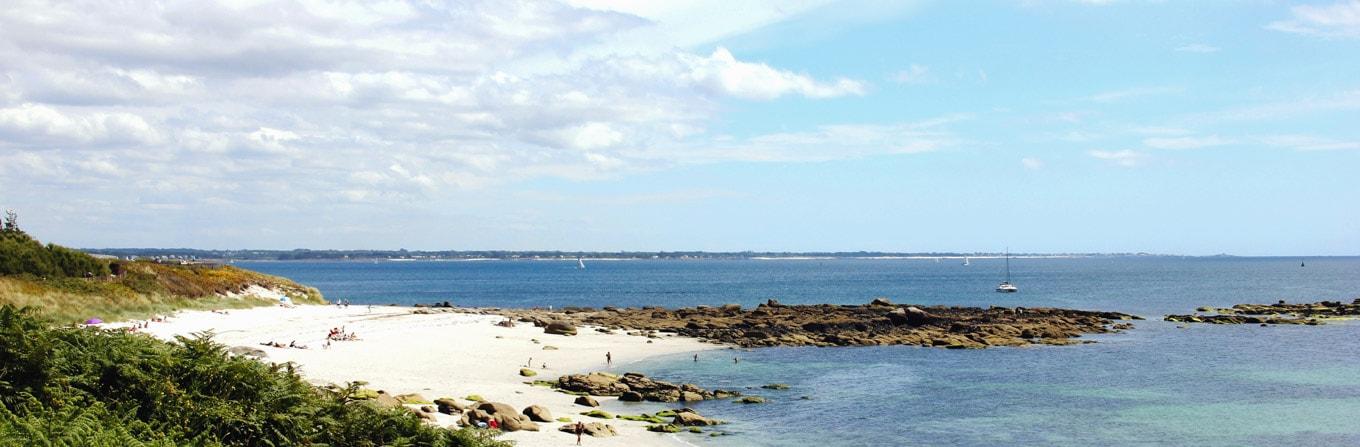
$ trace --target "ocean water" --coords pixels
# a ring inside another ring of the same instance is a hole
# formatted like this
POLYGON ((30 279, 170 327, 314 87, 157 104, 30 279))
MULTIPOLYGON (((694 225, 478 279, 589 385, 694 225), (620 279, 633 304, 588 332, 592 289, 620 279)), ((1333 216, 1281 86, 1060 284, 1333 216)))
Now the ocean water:
POLYGON ((351 299, 354 303, 407 304, 448 300, 467 306, 683 306, 730 303, 752 305, 774 297, 786 303, 863 303, 881 295, 902 303, 984 306, 1050 306, 1129 312, 1149 318, 1125 333, 1088 337, 1097 343, 1076 346, 951 350, 910 347, 780 348, 717 351, 701 354, 699 363, 684 355, 629 364, 627 369, 712 388, 736 388, 769 398, 767 405, 740 405, 722 400, 695 405, 703 414, 732 422, 717 429, 726 436, 675 435, 692 444, 720 446, 885 445, 989 446, 994 445, 1360 445, 1360 321, 1305 327, 1179 325, 1158 321, 1165 313, 1188 313, 1198 306, 1285 301, 1351 300, 1360 297, 1360 258, 1308 258, 1303 268, 1298 258, 1157 258, 1012 259, 1012 278, 1023 290, 1015 295, 991 292, 1003 274, 1000 259, 975 259, 966 267, 952 260, 590 261, 586 270, 576 269, 574 261, 388 262, 243 262, 241 266, 284 276, 318 287, 329 299, 351 299), (789 383, 789 391, 762 390, 760 384, 789 383))

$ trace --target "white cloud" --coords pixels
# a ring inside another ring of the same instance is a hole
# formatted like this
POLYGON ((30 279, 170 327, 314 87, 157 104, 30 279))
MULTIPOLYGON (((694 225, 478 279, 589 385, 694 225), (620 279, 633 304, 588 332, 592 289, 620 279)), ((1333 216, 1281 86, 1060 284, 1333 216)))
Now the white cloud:
POLYGON ((76 146, 98 147, 113 144, 156 144, 160 139, 158 132, 142 117, 134 114, 119 112, 87 112, 61 109, 41 104, 24 103, 13 107, 0 108, 0 142, 0 146, 8 144, 41 149, 46 148, 76 146))
POLYGON ((797 94, 813 98, 829 98, 851 95, 864 95, 867 87, 861 82, 841 77, 831 82, 819 82, 808 76, 773 68, 765 64, 738 61, 727 49, 719 47, 708 57, 682 55, 681 60, 689 67, 688 78, 697 84, 707 86, 712 90, 747 99, 772 99, 789 94, 797 94))
POLYGON ((1220 51, 1220 48, 1202 43, 1192 43, 1175 48, 1175 51, 1179 52, 1198 53, 1214 53, 1220 51))
POLYGON ((1103 150, 1092 150, 1087 153, 1093 157, 1102 160, 1124 167, 1137 167, 1143 165, 1148 159, 1147 155, 1143 153, 1131 150, 1119 150, 1115 151, 1103 150))
POLYGON ((68 202, 72 184, 90 185, 85 191, 118 190, 102 200, 115 202, 142 195, 159 204, 187 200, 188 194, 237 206, 259 206, 283 195, 301 206, 321 206, 329 200, 356 202, 409 202, 535 177, 586 179, 707 161, 816 160, 854 157, 942 144, 939 130, 860 140, 852 151, 839 144, 778 149, 751 139, 725 155, 712 148, 728 144, 707 132, 723 99, 768 100, 797 96, 824 99, 867 94, 865 82, 832 75, 814 75, 737 57, 724 47, 698 54, 685 50, 823 6, 825 2, 748 2, 717 9, 718 1, 691 5, 583 0, 590 8, 552 2, 476 1, 451 4, 413 0, 370 2, 303 0, 293 2, 81 4, 20 0, 6 3, 0 29, 0 191, 45 192, 52 202, 68 202))
POLYGON ((1157 137, 1144 139, 1143 142, 1146 146, 1159 149, 1194 149, 1208 147, 1219 146, 1233 143, 1233 141, 1215 135, 1203 137, 1193 137, 1189 136, 1181 137, 1157 137))
POLYGON ((1021 164, 1025 169, 1032 170, 1038 170, 1043 168, 1045 164, 1041 159, 1033 157, 1026 157, 1021 159, 1021 164))
POLYGON ((912 64, 907 69, 899 71, 892 76, 892 80, 904 84, 921 84, 929 81, 929 69, 925 66, 916 64, 912 64))
POLYGON ((1360 37, 1360 0, 1350 0, 1327 5, 1300 5, 1291 7, 1291 19, 1272 22, 1265 27, 1268 29, 1291 33, 1324 37, 1347 38, 1355 38, 1360 37))

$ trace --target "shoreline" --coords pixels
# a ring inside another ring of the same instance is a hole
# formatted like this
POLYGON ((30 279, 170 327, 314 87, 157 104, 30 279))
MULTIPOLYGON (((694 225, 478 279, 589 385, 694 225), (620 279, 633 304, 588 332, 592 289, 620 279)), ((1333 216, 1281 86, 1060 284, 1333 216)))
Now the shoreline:
MULTIPOLYGON (((452 311, 423 313, 412 307, 371 306, 302 305, 290 307, 276 306, 224 311, 182 311, 137 331, 167 340, 211 330, 215 341, 229 348, 240 346, 264 350, 266 362, 294 362, 303 378, 317 385, 340 384, 353 381, 367 381, 365 387, 395 395, 416 393, 428 400, 450 397, 467 404, 466 396, 475 395, 521 409, 535 404, 548 408, 553 418, 568 417, 574 422, 605 422, 617 428, 617 436, 585 439, 582 444, 623 447, 693 445, 679 437, 695 435, 648 433, 646 423, 619 419, 602 420, 579 415, 591 408, 574 404, 575 396, 527 383, 533 380, 556 380, 559 376, 600 371, 623 374, 632 363, 659 356, 724 349, 728 347, 674 334, 651 338, 619 333, 600 333, 592 326, 580 326, 576 336, 547 335, 541 327, 521 323, 513 327, 496 326, 505 317, 452 311), (339 327, 358 336, 358 341, 332 341, 330 348, 323 347, 330 329, 339 327), (267 342, 306 345, 307 349, 279 348, 260 345, 267 342), (519 375, 531 357, 534 378, 519 375), (605 365, 605 352, 612 353, 613 367, 605 365)), ((541 422, 539 431, 507 432, 499 438, 527 447, 575 444, 574 436, 557 430, 562 422, 541 422)), ((654 411, 679 405, 651 403, 628 405, 627 412, 654 411)), ((433 412, 434 423, 441 426, 455 425, 458 417, 433 412)), ((597 398, 608 412, 621 410, 616 398, 597 398)), ((132 323, 105 323, 104 328, 126 328, 132 323)))

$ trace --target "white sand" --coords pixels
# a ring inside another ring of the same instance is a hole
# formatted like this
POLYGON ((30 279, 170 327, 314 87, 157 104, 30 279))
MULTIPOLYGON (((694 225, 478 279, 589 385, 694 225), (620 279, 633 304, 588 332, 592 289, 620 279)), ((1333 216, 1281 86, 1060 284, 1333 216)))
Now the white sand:
MULTIPOLYGON (((647 338, 620 334, 602 334, 590 328, 578 328, 579 335, 570 337, 544 334, 542 329, 522 323, 511 329, 492 325, 503 317, 459 313, 411 314, 412 308, 356 305, 345 308, 316 305, 232 310, 225 314, 202 311, 182 312, 143 331, 165 339, 213 329, 217 341, 228 346, 253 346, 268 352, 267 362, 295 362, 305 378, 319 384, 365 380, 370 388, 384 390, 393 394, 418 393, 429 399, 477 394, 488 400, 506 403, 520 409, 535 403, 549 408, 554 418, 564 416, 588 422, 603 421, 577 414, 589 408, 573 404, 574 396, 522 383, 531 380, 517 374, 532 356, 535 379, 554 380, 562 374, 606 370, 623 373, 631 363, 653 356, 723 348, 684 337, 647 338), (330 328, 341 326, 357 334, 361 341, 336 341, 327 349, 321 349, 330 328), (301 343, 310 349, 260 347, 259 342, 301 343), (612 352, 614 368, 606 369, 604 353, 612 352), (542 350, 545 345, 556 346, 559 350, 542 350)), ((660 434, 644 431, 645 423, 610 419, 620 436, 605 438, 585 438, 582 445, 631 447, 680 444, 692 434, 660 434)), ((556 431, 561 423, 540 423, 541 432, 511 432, 502 437, 524 447, 575 445, 574 435, 556 431)), ((658 411, 661 405, 617 403, 615 398, 598 398, 607 411, 631 414, 658 411)), ((457 420, 441 414, 439 424, 448 426, 457 420)))

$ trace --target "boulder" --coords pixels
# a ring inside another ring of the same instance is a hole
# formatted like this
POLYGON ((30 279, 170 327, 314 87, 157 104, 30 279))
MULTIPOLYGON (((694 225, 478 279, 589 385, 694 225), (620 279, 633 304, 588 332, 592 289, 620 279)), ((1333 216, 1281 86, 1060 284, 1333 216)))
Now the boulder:
POLYGON ((619 395, 619 400, 627 402, 641 402, 645 399, 641 393, 634 391, 627 391, 619 395))
POLYGON ((688 391, 681 391, 680 393, 679 400, 683 402, 696 402, 700 401, 705 400, 704 396, 700 393, 688 391))
POLYGON ((523 409, 522 414, 528 417, 531 421, 540 422, 552 422, 554 419, 550 411, 545 407, 538 405, 532 405, 523 409))
MULTIPOLYGON (((594 437, 609 437, 617 435, 614 427, 600 422, 583 423, 584 429, 584 434, 594 437)), ((557 430, 570 434, 575 434, 575 424, 564 424, 557 430)))
POLYGON ((537 372, 531 369, 527 368, 521 368, 519 371, 519 375, 525 377, 532 377, 537 375, 537 372))
POLYGON ((417 404, 432 403, 420 394, 410 393, 412 394, 401 394, 394 397, 403 404, 417 404))
POLYGON ((763 397, 757 396, 746 396, 733 402, 744 404, 756 404, 765 403, 766 401, 763 397))
POLYGON ((433 401, 437 408, 438 412, 451 415, 460 413, 465 410, 465 406, 450 398, 441 398, 433 401))
POLYGON ((507 432, 524 431, 539 431, 539 426, 524 416, 518 415, 513 415, 502 419, 498 418, 502 430, 507 432))
POLYGON ((781 383, 773 383, 760 386, 764 389, 775 390, 787 390, 790 388, 789 385, 781 383))
POLYGON ((869 304, 869 306, 892 306, 891 301, 886 298, 880 297, 873 299, 869 304))
POLYGON ((552 321, 545 326, 544 332, 548 334, 571 336, 577 335, 577 330, 575 326, 569 323, 562 321, 552 321))
POLYGON ((467 411, 460 417, 459 424, 463 426, 472 427, 477 425, 477 423, 486 423, 494 417, 483 411, 475 409, 471 409, 467 411))
POLYGON ((722 424, 722 422, 720 421, 704 417, 693 411, 682 411, 676 413, 672 422, 673 425, 680 426, 709 426, 722 424))
POLYGON ((518 412, 510 405, 498 402, 484 402, 475 406, 474 408, 494 416, 511 415, 518 415, 518 412))
POLYGON ((241 356, 251 357, 259 359, 267 357, 267 353, 260 349, 248 346, 236 346, 229 349, 228 352, 234 355, 241 356))
POLYGON ((629 385, 621 382, 620 377, 612 374, 597 372, 586 374, 576 374, 563 376, 558 379, 557 387, 563 390, 584 393, 597 396, 617 396, 631 389, 629 385))
POLYGON ((589 396, 578 396, 573 403, 580 405, 591 407, 599 407, 600 404, 593 398, 589 396))
POLYGON ((379 391, 376 398, 372 401, 380 407, 397 407, 402 406, 402 402, 395 397, 383 391, 379 391))

